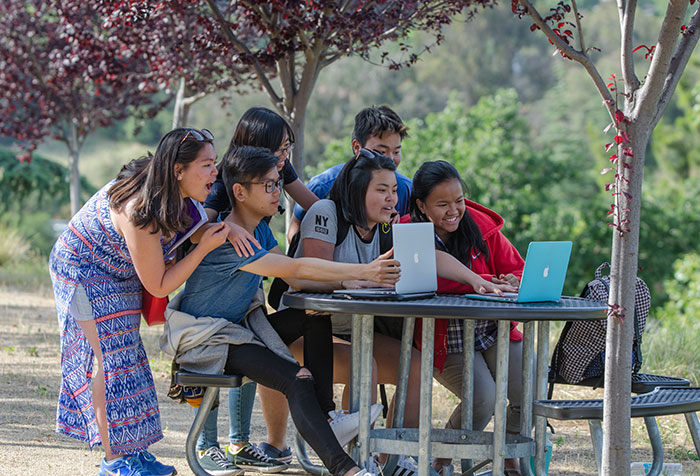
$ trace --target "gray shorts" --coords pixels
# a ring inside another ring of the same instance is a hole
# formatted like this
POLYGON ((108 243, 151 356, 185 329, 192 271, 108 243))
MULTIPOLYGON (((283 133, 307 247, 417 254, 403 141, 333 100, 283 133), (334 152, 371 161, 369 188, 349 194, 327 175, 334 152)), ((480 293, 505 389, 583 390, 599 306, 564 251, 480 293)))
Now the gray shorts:
POLYGON ((71 314, 76 321, 89 321, 94 319, 91 306, 85 289, 82 284, 78 284, 73 296, 71 303, 71 314))

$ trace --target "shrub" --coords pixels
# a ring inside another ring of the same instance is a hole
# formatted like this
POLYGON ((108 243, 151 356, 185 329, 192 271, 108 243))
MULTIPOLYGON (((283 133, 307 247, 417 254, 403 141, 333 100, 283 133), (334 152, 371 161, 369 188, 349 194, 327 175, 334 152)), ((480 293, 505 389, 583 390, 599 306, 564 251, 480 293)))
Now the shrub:
POLYGON ((674 278, 665 281, 664 287, 669 299, 656 313, 656 318, 650 322, 649 328, 645 333, 646 361, 649 369, 691 379, 694 385, 700 384, 700 363, 697 358, 700 353, 700 297, 700 255, 692 252, 674 262, 674 278))
POLYGON ((30 244, 17 229, 1 226, 0 229, 0 267, 4 266, 10 263, 18 262, 26 258, 30 249, 30 244))

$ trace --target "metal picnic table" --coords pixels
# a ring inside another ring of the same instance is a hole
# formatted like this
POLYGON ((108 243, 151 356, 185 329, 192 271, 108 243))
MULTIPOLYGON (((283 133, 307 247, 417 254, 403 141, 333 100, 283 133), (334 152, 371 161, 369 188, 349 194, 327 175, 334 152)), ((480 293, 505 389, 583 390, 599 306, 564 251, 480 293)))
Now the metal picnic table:
POLYGON ((603 319, 606 304, 578 298, 564 297, 557 302, 519 303, 474 300, 458 295, 441 295, 428 299, 401 301, 381 299, 338 299, 329 294, 292 292, 284 294, 282 302, 288 307, 333 313, 353 314, 352 342, 351 411, 360 411, 360 426, 357 446, 360 464, 367 465, 371 452, 418 456, 418 476, 429 476, 430 457, 466 459, 491 459, 493 463, 492 475, 503 475, 504 458, 521 458, 521 473, 531 476, 529 457, 535 455, 536 474, 544 474, 544 455, 546 431, 545 417, 537 417, 534 441, 531 433, 533 395, 538 399, 546 398, 548 366, 549 321, 603 319), (484 319, 498 321, 496 391, 493 432, 471 431, 471 425, 473 387, 474 346, 465 346, 462 401, 462 430, 431 428, 434 322, 435 318, 464 319, 464 342, 474 342, 474 321, 484 319), (375 316, 405 317, 399 368, 394 429, 370 429, 370 411, 372 376, 373 323, 375 316), (521 408, 521 435, 506 434, 507 392, 510 320, 523 322, 523 400, 521 408), (419 428, 402 428, 410 355, 415 317, 424 318, 422 338, 419 428), (535 322, 537 326, 537 354, 534 348, 535 322), (536 378, 532 375, 535 355, 537 355, 536 378))

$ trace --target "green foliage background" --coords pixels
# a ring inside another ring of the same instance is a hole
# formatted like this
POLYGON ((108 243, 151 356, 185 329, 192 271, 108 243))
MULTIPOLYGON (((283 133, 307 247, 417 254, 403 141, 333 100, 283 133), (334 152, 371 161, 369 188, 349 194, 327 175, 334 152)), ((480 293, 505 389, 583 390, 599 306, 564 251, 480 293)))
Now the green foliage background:
MULTIPOLYGON (((500 213, 506 221, 504 232, 523 254, 531 240, 569 239, 575 243, 565 293, 577 294, 600 262, 609 259, 612 235, 606 220, 612 197, 603 189, 612 176, 599 174, 609 164, 603 145, 611 140, 601 132, 609 121, 591 82, 580 67, 556 55, 541 34, 530 32, 528 20, 517 20, 506 3, 479 13, 473 21, 456 20, 445 32, 444 41, 412 67, 394 71, 354 58, 342 59, 322 72, 312 98, 306 124, 306 178, 348 158, 354 114, 370 104, 390 104, 410 126, 410 137, 404 141, 400 171, 409 177, 425 160, 444 159, 456 165, 468 186, 470 198, 500 213)), ((671 294, 665 283, 675 279, 671 263, 687 253, 696 251, 700 227, 700 154, 700 52, 695 53, 666 113, 653 136, 647 157, 639 255, 640 273, 653 291, 653 310, 664 306, 671 294)), ((53 240, 53 231, 47 228, 48 219, 68 219, 65 146, 50 141, 43 145, 31 164, 18 163, 10 152, 0 152, 0 226, 18 231, 36 253, 45 257, 53 240)), ((155 148, 159 137, 171 127, 172 111, 170 107, 146 123, 130 119, 90 135, 80 157, 88 194, 111 179, 125 162, 155 148)), ((615 2, 580 1, 587 46, 601 49, 593 57, 602 74, 619 73, 618 22, 615 2)), ((238 117, 251 105, 271 106, 263 93, 250 93, 222 105, 219 97, 210 96, 193 105, 188 125, 208 128, 215 133, 218 154, 222 157, 238 117)), ((653 44, 666 3, 659 0, 638 11, 636 44, 653 44)), ((649 64, 639 52, 635 58, 640 78, 649 64)), ((272 220, 273 230, 281 237, 283 219, 272 220)), ((424 35, 417 33, 411 38, 416 45, 426 42, 424 35)))

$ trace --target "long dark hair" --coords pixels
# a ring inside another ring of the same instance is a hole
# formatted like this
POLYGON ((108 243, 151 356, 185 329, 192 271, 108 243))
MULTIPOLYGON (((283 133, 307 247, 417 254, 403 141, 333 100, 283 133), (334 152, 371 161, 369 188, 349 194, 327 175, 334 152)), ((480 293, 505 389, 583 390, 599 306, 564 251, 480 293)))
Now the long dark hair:
POLYGON ((329 198, 337 204, 343 215, 343 219, 352 224, 367 229, 367 216, 365 208, 365 199, 373 171, 384 170, 396 171, 396 166, 391 159, 378 153, 362 149, 358 155, 347 162, 337 177, 329 193, 329 198))
MULTIPOLYGON (((463 189, 466 189, 466 185, 453 165, 443 160, 424 162, 414 175, 412 187, 410 209, 411 220, 415 222, 425 222, 429 221, 428 217, 419 210, 417 200, 425 201, 434 188, 450 180, 458 179, 463 189)), ((454 256, 464 264, 469 266, 471 262, 471 251, 480 251, 488 261, 489 256, 488 248, 477 224, 470 215, 467 209, 462 217, 457 229, 444 244, 444 250, 454 256)))
POLYGON ((277 113, 265 107, 252 107, 246 111, 240 119, 237 125, 230 143, 229 150, 235 146, 247 146, 264 147, 270 150, 274 154, 282 144, 285 131, 290 142, 293 143, 295 139, 291 126, 277 113))
POLYGON ((185 168, 194 161, 206 143, 212 143, 211 140, 197 140, 191 133, 191 129, 177 128, 164 135, 158 144, 155 154, 133 160, 124 166, 119 173, 115 182, 108 191, 110 206, 119 212, 127 201, 135 196, 134 208, 129 218, 138 228, 151 227, 151 232, 171 235, 185 230, 191 223, 191 219, 185 212, 175 172, 175 164, 182 164, 185 168))

